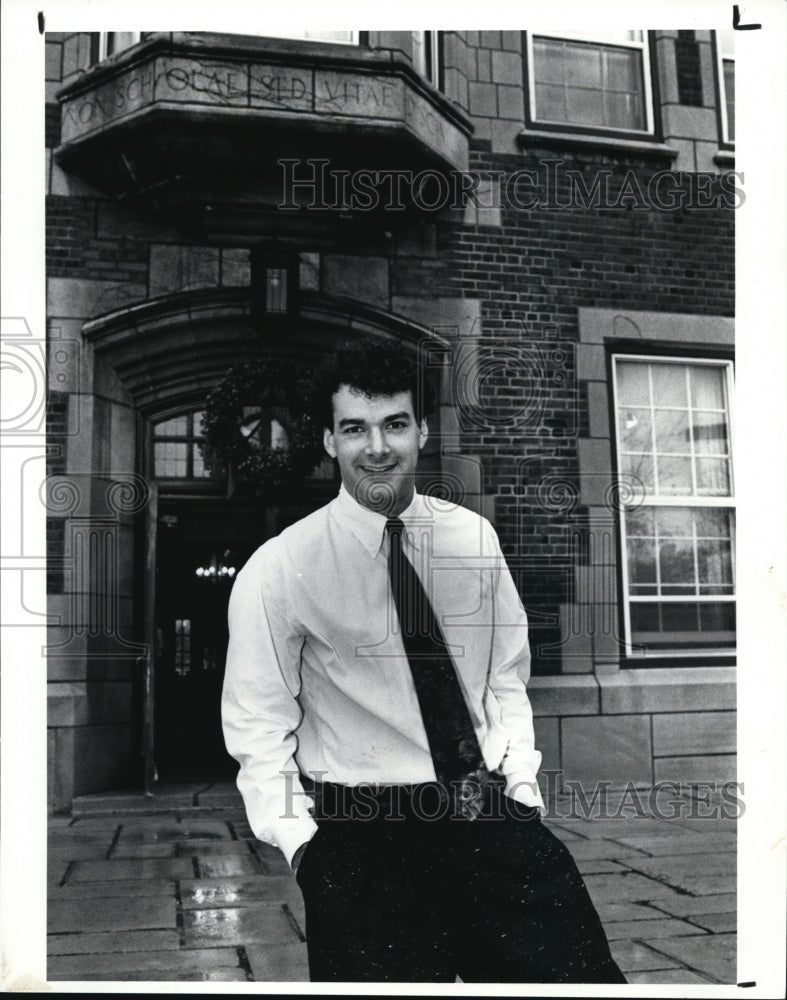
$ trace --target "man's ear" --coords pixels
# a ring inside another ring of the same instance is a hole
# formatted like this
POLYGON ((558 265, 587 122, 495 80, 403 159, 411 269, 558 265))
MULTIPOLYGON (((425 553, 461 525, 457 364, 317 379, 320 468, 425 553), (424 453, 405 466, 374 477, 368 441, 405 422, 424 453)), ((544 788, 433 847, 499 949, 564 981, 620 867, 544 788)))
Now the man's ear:
POLYGON ((428 429, 427 422, 425 418, 423 418, 420 423, 419 436, 419 450, 423 448, 426 443, 428 439, 428 429))
POLYGON ((325 427, 323 441, 324 447, 329 456, 335 459, 337 456, 336 450, 334 444, 334 437, 333 432, 329 429, 325 427))

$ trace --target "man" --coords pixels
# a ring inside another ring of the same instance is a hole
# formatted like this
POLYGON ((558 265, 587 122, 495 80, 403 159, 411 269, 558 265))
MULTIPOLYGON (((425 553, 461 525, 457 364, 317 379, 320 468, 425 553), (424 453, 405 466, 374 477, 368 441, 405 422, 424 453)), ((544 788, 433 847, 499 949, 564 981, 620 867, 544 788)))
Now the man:
POLYGON ((223 702, 225 743, 241 767, 238 782, 255 836, 280 848, 291 863, 304 896, 311 981, 498 982, 623 982, 580 876, 567 850, 539 821, 543 806, 535 777, 542 757, 534 746, 532 715, 526 691, 529 656, 525 613, 489 522, 467 510, 415 492, 416 466, 428 434, 425 391, 404 346, 375 338, 344 344, 316 377, 326 451, 337 461, 342 483, 338 498, 258 548, 236 579, 230 603, 230 637, 223 702))

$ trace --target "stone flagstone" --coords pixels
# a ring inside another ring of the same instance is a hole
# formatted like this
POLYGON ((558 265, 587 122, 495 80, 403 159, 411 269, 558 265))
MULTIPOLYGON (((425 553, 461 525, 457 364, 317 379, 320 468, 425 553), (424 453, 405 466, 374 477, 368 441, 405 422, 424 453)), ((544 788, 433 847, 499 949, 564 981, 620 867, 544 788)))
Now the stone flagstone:
POLYGON ((660 938, 687 935, 695 935, 699 932, 696 926, 678 919, 659 919, 655 920, 628 922, 607 922, 604 927, 609 940, 635 940, 652 941, 660 938))
POLYGON ((736 895, 732 893, 723 893, 715 895, 699 896, 676 894, 670 897, 665 896, 653 900, 651 905, 655 908, 676 916, 686 916, 698 914, 725 913, 736 913, 736 895))
POLYGON ((92 881, 108 881, 134 879, 192 877, 195 873, 191 859, 150 859, 116 860, 93 862, 76 862, 68 880, 70 884, 92 881))
POLYGON ((180 946, 180 934, 175 930, 151 930, 131 931, 125 930, 121 932, 96 932, 51 934, 48 943, 48 951, 51 956, 79 954, 85 955, 102 954, 110 954, 129 951, 134 952, 170 950, 178 950, 180 946))
POLYGON ((254 907, 230 907, 192 910, 184 913, 184 932, 186 947, 191 948, 207 947, 214 944, 242 945, 266 942, 271 944, 296 943, 302 935, 281 903, 261 903, 254 907))
POLYGON ((247 946, 246 952, 249 963, 255 982, 309 982, 306 944, 288 944, 277 948, 264 945, 247 946))
POLYGON ((164 929, 176 927, 176 905, 174 899, 155 899, 139 898, 126 900, 116 897, 112 898, 96 898, 89 900, 50 900, 48 907, 48 925, 50 933, 81 931, 117 931, 148 928, 164 929))
POLYGON ((712 976, 716 982, 731 983, 736 982, 736 934, 719 934, 676 938, 658 941, 657 948, 672 960, 677 961, 703 974, 712 976))
MULTIPOLYGON (((189 804, 147 815, 137 801, 132 812, 92 816, 50 824, 50 979, 132 982, 308 982, 303 904, 300 890, 280 850, 256 840, 237 806, 199 809, 194 803, 202 794, 194 791, 189 804)), ((610 820, 558 819, 547 823, 574 855, 611 939, 611 947, 631 984, 708 984, 734 981, 735 877, 735 825, 683 823, 637 817, 610 820)), ((173 788, 170 800, 184 801, 173 788)))
POLYGON ((66 956, 51 958, 48 964, 47 975, 49 980, 135 980, 166 981, 175 979, 185 981, 247 981, 247 974, 241 966, 237 949, 225 947, 183 952, 165 951, 95 955, 86 962, 84 956, 66 956))

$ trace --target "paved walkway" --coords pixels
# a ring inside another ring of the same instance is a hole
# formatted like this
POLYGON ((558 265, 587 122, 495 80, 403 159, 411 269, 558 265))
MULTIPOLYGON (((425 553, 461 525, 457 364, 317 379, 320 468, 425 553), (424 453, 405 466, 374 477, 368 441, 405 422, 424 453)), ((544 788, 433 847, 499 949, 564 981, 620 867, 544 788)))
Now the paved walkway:
MULTIPOLYGON (((138 793, 90 796, 75 802, 73 816, 50 819, 48 980, 308 982, 303 908, 300 892, 281 854, 253 838, 236 791, 229 785, 162 788, 152 800, 138 793)), ((735 983, 735 821, 721 815, 709 819, 707 806, 681 799, 671 820, 650 814, 646 797, 616 796, 593 809, 594 819, 570 817, 576 811, 565 797, 552 802, 548 824, 572 851, 604 923, 615 956, 630 983, 655 984, 735 983)))

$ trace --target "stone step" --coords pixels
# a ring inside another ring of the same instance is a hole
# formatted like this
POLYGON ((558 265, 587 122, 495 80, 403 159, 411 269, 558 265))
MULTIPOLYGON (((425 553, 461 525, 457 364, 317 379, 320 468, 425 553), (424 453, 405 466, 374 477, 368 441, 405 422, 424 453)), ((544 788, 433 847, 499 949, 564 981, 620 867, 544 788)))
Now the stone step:
POLYGON ((73 799, 71 813, 73 818, 112 815, 152 815, 173 811, 195 813, 220 809, 237 811, 241 816, 245 815, 241 795, 232 783, 161 786, 148 795, 142 789, 113 791, 79 796, 73 799))

